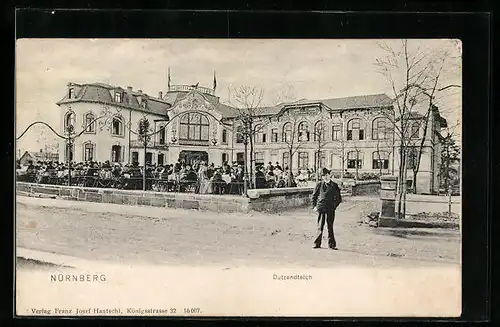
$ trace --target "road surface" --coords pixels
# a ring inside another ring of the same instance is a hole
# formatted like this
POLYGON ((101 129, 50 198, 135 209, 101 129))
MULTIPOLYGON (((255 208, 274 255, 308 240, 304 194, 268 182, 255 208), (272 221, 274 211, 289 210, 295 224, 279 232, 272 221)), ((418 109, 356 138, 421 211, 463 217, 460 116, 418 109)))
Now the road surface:
MULTIPOLYGON (((358 223, 362 215, 377 210, 379 204, 368 198, 346 198, 337 211, 335 229, 339 250, 312 249, 315 226, 315 214, 309 209, 296 210, 279 215, 263 214, 238 214, 206 212, 187 210, 105 204, 18 196, 16 203, 16 240, 19 247, 77 257, 83 259, 125 264, 206 265, 225 265, 234 267, 251 266, 296 266, 319 267, 350 266, 387 267, 402 266, 420 267, 459 264, 460 235, 458 231, 435 229, 374 229, 358 223)), ((327 244, 325 229, 323 246, 327 244)))

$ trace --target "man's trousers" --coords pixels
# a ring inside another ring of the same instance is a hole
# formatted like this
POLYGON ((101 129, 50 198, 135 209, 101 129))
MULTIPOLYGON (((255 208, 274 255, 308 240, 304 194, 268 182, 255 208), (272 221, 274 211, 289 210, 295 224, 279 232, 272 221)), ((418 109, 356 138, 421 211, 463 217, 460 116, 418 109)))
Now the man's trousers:
POLYGON ((322 212, 318 212, 317 227, 317 231, 314 243, 317 247, 321 246, 322 239, 324 226, 326 221, 328 233, 328 244, 330 248, 336 248, 336 242, 334 234, 333 225, 335 218, 335 210, 331 210, 326 213, 322 212))

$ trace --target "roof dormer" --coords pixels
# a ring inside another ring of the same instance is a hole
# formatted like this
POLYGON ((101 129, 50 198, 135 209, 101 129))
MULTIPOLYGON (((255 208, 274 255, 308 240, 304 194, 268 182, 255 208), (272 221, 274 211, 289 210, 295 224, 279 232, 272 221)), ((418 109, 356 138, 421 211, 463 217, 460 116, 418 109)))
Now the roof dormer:
POLYGON ((118 103, 122 103, 123 101, 123 92, 124 94, 123 90, 119 89, 115 89, 114 94, 114 101, 118 103))

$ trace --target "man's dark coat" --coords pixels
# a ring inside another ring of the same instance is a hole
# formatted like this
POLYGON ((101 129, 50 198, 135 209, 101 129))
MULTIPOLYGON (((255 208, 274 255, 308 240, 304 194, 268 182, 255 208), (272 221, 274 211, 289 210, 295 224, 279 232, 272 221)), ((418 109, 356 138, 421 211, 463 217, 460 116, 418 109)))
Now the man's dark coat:
POLYGON ((317 184, 314 192, 312 198, 312 203, 314 207, 317 207, 318 211, 326 213, 335 210, 342 200, 339 186, 335 182, 331 181, 328 182, 322 181, 317 184))

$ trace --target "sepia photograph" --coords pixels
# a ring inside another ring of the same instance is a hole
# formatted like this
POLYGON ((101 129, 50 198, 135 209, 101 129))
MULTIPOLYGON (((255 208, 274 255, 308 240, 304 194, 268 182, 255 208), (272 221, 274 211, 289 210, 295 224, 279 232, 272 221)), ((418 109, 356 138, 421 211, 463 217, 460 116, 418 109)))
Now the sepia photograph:
POLYGON ((273 317, 460 317, 462 308, 461 214, 462 138, 462 42, 457 39, 218 39, 20 38, 15 43, 15 135, 16 175, 15 190, 16 314, 20 316, 48 316, 273 317))

